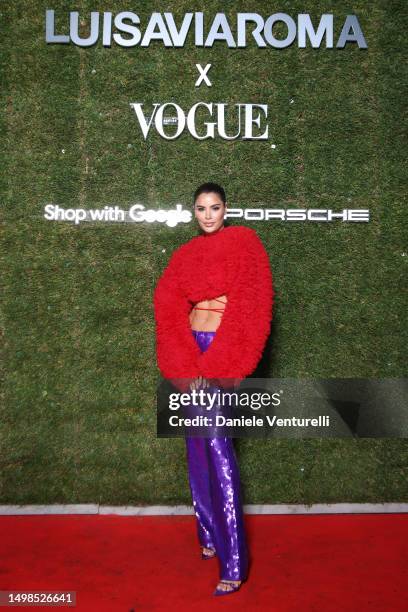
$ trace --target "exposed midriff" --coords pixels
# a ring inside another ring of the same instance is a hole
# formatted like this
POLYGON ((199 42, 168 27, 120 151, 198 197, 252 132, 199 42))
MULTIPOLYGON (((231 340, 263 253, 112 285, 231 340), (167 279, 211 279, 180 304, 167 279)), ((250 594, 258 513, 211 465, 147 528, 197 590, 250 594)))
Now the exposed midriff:
POLYGON ((220 324, 226 306, 227 298, 224 294, 215 298, 209 300, 205 300, 194 304, 189 316, 191 328, 196 331, 216 331, 220 324))

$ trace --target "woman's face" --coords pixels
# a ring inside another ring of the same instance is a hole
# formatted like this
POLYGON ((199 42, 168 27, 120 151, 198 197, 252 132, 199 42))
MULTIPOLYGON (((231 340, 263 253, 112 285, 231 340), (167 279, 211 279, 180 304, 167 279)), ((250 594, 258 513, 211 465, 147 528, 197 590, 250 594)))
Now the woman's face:
POLYGON ((214 192, 202 193, 196 199, 194 208, 195 216, 202 230, 207 233, 213 233, 219 230, 224 225, 224 217, 227 207, 223 202, 218 193, 214 192))

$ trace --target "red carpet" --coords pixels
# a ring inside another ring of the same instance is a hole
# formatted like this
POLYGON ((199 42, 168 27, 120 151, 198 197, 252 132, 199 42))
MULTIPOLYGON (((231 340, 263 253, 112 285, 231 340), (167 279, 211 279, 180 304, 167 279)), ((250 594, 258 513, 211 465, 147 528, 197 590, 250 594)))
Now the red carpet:
MULTIPOLYGON (((238 593, 220 597, 212 596, 218 577, 218 562, 214 560, 201 561, 193 516, 157 517, 89 516, 0 516, 1 543, 0 590, 68 590, 77 592, 77 610, 88 612, 167 611, 234 609, 239 610, 272 610, 278 612, 405 612, 408 608, 407 569, 408 514, 372 514, 340 515, 249 515, 245 517, 252 560, 250 577, 238 593)), ((19 607, 23 610, 53 610, 53 607, 19 607)))

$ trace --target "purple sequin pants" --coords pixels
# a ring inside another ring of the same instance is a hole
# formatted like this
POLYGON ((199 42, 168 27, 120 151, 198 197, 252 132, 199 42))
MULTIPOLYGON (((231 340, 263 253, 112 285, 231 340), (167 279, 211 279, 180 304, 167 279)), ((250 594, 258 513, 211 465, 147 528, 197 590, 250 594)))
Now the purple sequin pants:
MULTIPOLYGON (((219 560, 220 568, 220 578, 230 580, 242 580, 247 577, 248 565, 248 552, 244 524, 239 470, 232 438, 224 437, 212 438, 186 437, 186 446, 189 481, 197 524, 198 536, 201 546, 215 549, 219 560)), ((216 332, 191 330, 202 352, 208 348, 216 332)))

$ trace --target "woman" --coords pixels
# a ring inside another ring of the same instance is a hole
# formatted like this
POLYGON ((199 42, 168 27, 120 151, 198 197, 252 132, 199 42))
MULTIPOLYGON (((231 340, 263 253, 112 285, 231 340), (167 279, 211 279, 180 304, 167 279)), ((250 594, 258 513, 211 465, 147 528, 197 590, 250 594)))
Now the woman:
MULTIPOLYGON (((234 386, 254 371, 260 358, 270 331, 273 300, 272 274, 267 253, 255 231, 244 226, 226 226, 224 222, 227 206, 224 188, 215 183, 204 183, 194 193, 194 211, 201 233, 174 251, 167 267, 158 282, 154 294, 157 361, 162 374, 182 391, 209 387, 213 390, 234 386)), ((218 437, 185 437, 189 479, 203 559, 218 557, 220 572, 220 580, 213 595, 224 595, 238 590, 248 573, 248 553, 244 527, 239 471, 232 438, 218 437)))

